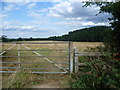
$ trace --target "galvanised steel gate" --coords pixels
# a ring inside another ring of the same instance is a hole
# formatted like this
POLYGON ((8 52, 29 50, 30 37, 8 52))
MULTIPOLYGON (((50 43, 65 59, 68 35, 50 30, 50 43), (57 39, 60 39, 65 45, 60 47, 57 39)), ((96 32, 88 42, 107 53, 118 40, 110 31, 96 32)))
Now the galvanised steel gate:
POLYGON ((1 67, 0 65, 1 70, 0 73, 16 73, 22 71, 20 70, 24 70, 29 73, 72 73, 73 69, 73 61, 72 57, 73 53, 72 54, 73 49, 72 46, 73 48, 72 42, 58 42, 53 41, 49 42, 17 42, 1 44, 3 45, 3 49, 1 53, 0 54, 1 59, 2 57, 2 61, 0 62, 2 65, 1 67), (4 48, 6 44, 11 46, 7 49, 4 48))

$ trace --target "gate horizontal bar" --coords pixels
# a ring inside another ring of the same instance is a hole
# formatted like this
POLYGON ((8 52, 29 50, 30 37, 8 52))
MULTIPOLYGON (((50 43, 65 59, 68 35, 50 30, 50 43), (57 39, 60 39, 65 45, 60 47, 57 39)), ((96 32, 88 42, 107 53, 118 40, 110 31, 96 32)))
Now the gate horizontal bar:
MULTIPOLYGON (((20 67, 0 67, 2 69, 51 69, 49 70, 54 69, 58 70, 62 68, 31 68, 21 67, 20 67)), ((63 68, 64 69, 69 69, 67 68, 63 68)))
POLYGON ((30 64, 28 63, 33 64, 40 64, 45 63, 50 64, 54 63, 53 64, 55 63, 60 64, 70 64, 67 62, 0 62, 0 63, 4 63, 2 64, 6 63, 19 64, 26 64, 26 63, 30 64))
MULTIPOLYGON (((68 72, 29 72, 29 73, 33 73, 34 74, 34 73, 39 73, 39 74, 46 73, 47 74, 48 73, 48 74, 51 73, 51 74, 54 73, 54 74, 59 74, 59 73, 68 73, 68 72)), ((0 71, 0 73, 19 73, 19 71, 0 71)), ((28 72, 27 73, 28 73, 28 72)))
POLYGON ((22 49, 18 50, 19 49, 11 49, 9 50, 5 49, 1 50, 4 51, 68 51, 65 49, 50 49, 46 50, 38 49, 28 49, 30 50, 26 49, 22 49))
POLYGON ((67 59, 68 56, 0 56, 1 57, 5 58, 6 57, 6 58, 9 57, 14 57, 12 58, 18 57, 22 57, 20 58, 25 57, 63 57, 61 58, 66 57, 67 59))
POLYGON ((68 44, 69 42, 70 41, 65 41, 63 42, 22 42, 16 43, 15 42, 13 43, 8 42, 10 43, 1 43, 6 45, 9 44, 68 44))
POLYGON ((52 74, 52 73, 56 74, 63 73, 67 73, 69 72, 30 72, 33 73, 40 73, 38 74, 42 73, 40 74, 44 73, 48 74, 47 73, 49 74, 50 73, 52 74))
POLYGON ((16 71, 0 71, 0 73, 16 73, 16 71))
POLYGON ((69 41, 65 41, 63 42, 27 42, 15 43, 18 44, 66 44, 67 43, 68 45, 69 41))

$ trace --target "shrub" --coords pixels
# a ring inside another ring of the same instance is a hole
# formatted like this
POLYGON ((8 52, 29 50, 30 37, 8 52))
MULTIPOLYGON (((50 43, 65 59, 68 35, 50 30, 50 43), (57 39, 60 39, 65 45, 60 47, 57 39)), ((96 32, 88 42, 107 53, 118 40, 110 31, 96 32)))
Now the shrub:
POLYGON ((95 88, 93 89, 100 88, 120 88, 120 84, 119 86, 120 80, 120 61, 118 60, 113 60, 110 53, 104 53, 103 51, 104 55, 103 57, 94 57, 84 58, 86 59, 90 59, 85 61, 90 61, 88 62, 87 62, 89 66, 90 68, 91 66, 91 70, 90 73, 85 73, 83 74, 79 72, 75 75, 71 77, 74 79, 71 84, 71 87, 74 88, 95 88))

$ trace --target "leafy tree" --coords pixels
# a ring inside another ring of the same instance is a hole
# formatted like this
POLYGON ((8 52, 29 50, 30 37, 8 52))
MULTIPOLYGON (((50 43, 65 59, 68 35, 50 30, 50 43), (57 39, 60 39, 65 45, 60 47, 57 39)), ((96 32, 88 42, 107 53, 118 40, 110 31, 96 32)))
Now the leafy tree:
MULTIPOLYGON (((100 9, 99 13, 109 13, 111 16, 112 17, 107 19, 110 21, 110 22, 112 30, 112 33, 110 34, 112 34, 109 40, 112 40, 108 42, 110 43, 106 45, 110 45, 109 46, 112 52, 119 53, 120 55, 120 29, 119 31, 120 27, 120 1, 118 2, 113 1, 115 2, 85 2, 87 3, 83 6, 85 7, 93 5, 96 5, 100 7, 100 9)), ((99 0, 101 1, 103 0, 99 0)))
POLYGON ((20 36, 18 39, 18 41, 22 41, 23 40, 20 36))
POLYGON ((67 34, 61 36, 55 37, 57 36, 51 37, 48 39, 55 40, 70 41, 83 41, 86 42, 84 41, 90 42, 94 42, 92 41, 96 42, 100 42, 105 40, 107 36, 108 37, 110 35, 108 35, 111 31, 111 29, 109 27, 105 26, 96 26, 94 27, 86 28, 78 30, 72 31, 67 34))
POLYGON ((30 36, 30 40, 33 40, 32 36, 31 38, 30 36))
POLYGON ((8 42, 9 40, 6 35, 2 35, 2 42, 8 42))

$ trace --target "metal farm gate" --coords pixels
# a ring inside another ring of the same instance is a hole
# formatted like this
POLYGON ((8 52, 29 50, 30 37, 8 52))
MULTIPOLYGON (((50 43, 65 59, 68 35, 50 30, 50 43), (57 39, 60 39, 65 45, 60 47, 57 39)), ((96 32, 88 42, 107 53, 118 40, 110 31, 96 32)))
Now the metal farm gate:
POLYGON ((20 70, 24 70, 28 72, 29 73, 72 73, 73 71, 73 46, 72 42, 56 42, 52 41, 54 42, 18 42, 1 44, 3 45, 2 53, 1 51, 0 56, 2 59, 0 67, 1 68, 0 73, 16 73, 22 71, 20 70), (5 47, 4 49, 5 45, 9 45, 6 48, 5 47), (9 46, 11 47, 8 47, 9 46), (62 48, 63 47, 65 48, 62 48))

